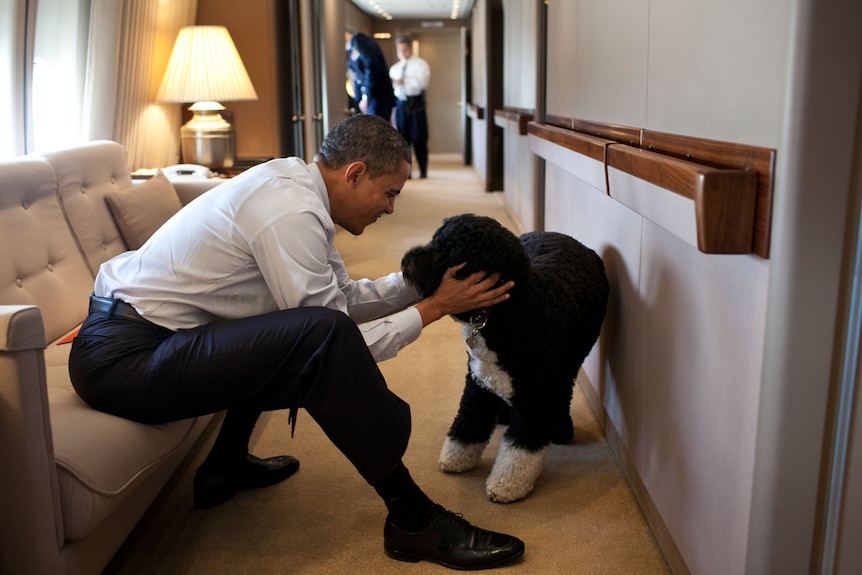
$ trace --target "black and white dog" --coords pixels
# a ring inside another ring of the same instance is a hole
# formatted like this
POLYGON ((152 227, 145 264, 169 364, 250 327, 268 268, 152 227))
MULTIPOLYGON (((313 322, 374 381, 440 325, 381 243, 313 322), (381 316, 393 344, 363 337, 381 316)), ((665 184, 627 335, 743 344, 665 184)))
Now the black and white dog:
POLYGON ((446 219, 427 245, 411 248, 402 259, 403 276, 425 297, 436 291, 447 268, 466 262, 457 277, 465 277, 477 271, 502 273, 501 281, 515 280, 509 299, 488 309, 477 309, 454 317, 461 322, 468 355, 468 372, 459 410, 442 448, 439 465, 444 472, 463 472, 477 467, 497 422, 509 424, 485 487, 489 500, 508 503, 528 496, 542 470, 550 443, 569 443, 574 432, 570 411, 574 380, 582 364, 598 338, 605 314, 609 288, 600 256, 570 236, 553 232, 531 232, 518 237, 491 218, 465 214, 446 219))

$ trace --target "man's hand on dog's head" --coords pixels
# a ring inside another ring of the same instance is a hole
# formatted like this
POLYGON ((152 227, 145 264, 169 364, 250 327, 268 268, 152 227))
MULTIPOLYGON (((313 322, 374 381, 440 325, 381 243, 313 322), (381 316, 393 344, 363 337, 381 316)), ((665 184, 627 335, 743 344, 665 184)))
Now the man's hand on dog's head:
POLYGON ((500 272, 488 274, 483 271, 476 272, 462 279, 456 279, 457 272, 466 264, 462 264, 446 270, 440 285, 433 294, 416 305, 425 326, 447 315, 453 315, 477 309, 486 308, 506 300, 510 297, 507 292, 514 286, 514 282, 510 281, 497 286, 500 276, 500 272))

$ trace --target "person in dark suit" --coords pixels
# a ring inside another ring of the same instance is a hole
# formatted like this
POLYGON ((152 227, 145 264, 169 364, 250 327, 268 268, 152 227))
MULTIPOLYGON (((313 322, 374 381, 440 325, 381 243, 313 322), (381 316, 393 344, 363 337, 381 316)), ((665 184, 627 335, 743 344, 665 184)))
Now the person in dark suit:
POLYGON ((395 98, 387 64, 382 51, 374 39, 363 33, 355 33, 349 41, 348 60, 348 66, 353 75, 354 91, 354 97, 362 113, 380 116, 389 122, 395 102, 395 98))

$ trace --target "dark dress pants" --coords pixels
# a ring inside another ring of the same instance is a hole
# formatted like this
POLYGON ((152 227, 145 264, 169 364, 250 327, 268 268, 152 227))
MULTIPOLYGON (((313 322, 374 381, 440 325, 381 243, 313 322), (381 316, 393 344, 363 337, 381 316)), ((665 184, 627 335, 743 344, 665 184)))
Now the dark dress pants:
POLYGON ((278 311, 246 319, 218 321, 197 328, 175 332, 145 321, 94 313, 88 317, 72 345, 69 366, 73 386, 82 399, 95 409, 139 422, 157 424, 228 410, 227 421, 233 409, 245 413, 303 407, 341 451, 371 485, 399 464, 410 436, 410 407, 389 390, 355 323, 341 312, 322 308, 302 308, 278 311))
POLYGON ((366 111, 366 114, 379 116, 389 122, 391 121, 393 102, 388 98, 373 98, 369 100, 369 105, 366 111))
POLYGON ((397 101, 395 112, 395 124, 400 134, 413 146, 422 177, 427 175, 428 155, 428 149, 427 145, 428 137, 427 115, 425 109, 425 95, 421 95, 397 101))

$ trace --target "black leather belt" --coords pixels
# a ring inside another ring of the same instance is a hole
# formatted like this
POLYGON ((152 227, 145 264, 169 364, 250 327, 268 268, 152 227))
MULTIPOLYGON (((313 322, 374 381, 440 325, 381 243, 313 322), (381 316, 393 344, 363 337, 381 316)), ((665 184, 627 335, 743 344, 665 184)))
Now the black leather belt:
POLYGON ((152 323, 139 315, 132 305, 119 300, 90 295, 89 314, 99 313, 111 317, 119 317, 149 324, 152 323))

